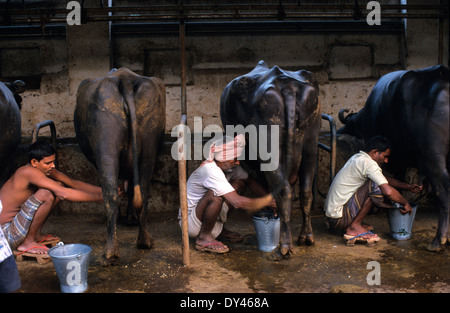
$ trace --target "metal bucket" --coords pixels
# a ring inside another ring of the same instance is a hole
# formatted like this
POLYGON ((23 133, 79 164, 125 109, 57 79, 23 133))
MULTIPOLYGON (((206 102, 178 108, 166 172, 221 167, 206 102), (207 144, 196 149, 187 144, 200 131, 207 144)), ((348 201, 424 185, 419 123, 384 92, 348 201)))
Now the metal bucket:
POLYGON ((83 293, 87 288, 87 279, 89 262, 91 247, 84 244, 71 244, 65 245, 62 243, 50 249, 48 253, 51 257, 60 282, 61 292, 66 293, 83 293))
POLYGON ((399 240, 409 240, 412 236, 412 228, 415 216, 417 209, 417 204, 411 202, 410 204, 412 208, 412 213, 403 215, 398 208, 402 207, 397 203, 393 205, 397 208, 392 209, 388 209, 388 217, 391 235, 394 239, 399 240))
POLYGON ((252 216, 253 223, 255 228, 258 245, 258 249, 261 251, 268 252, 272 251, 278 244, 280 236, 280 217, 275 217, 272 211, 262 211, 252 216))

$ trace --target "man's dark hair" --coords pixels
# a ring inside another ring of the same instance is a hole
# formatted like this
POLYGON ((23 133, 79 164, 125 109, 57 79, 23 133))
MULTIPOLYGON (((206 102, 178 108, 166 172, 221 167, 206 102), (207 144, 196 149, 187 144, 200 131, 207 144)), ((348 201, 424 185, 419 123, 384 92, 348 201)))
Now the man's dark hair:
POLYGON ((391 149, 391 145, 390 140, 382 136, 375 136, 366 141, 364 150, 365 152, 369 152, 375 149, 379 151, 379 152, 383 152, 387 150, 387 149, 391 149))
POLYGON ((56 152, 53 146, 47 142, 42 140, 38 141, 37 141, 29 146, 27 153, 28 158, 28 162, 31 162, 32 159, 36 159, 37 161, 41 161, 43 158, 56 154, 56 152))

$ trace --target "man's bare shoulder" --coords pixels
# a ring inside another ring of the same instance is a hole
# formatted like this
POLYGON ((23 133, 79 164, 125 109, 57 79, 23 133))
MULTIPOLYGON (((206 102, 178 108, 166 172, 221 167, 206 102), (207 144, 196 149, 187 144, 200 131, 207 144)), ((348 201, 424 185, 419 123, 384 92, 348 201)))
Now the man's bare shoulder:
POLYGON ((30 166, 25 165, 18 168, 15 172, 10 178, 2 187, 0 191, 0 198, 4 201, 8 201, 10 198, 18 200, 12 205, 19 205, 24 198, 26 199, 29 195, 30 190, 33 190, 30 182, 30 178, 33 174, 30 175, 30 171, 32 174, 36 169, 30 166))
POLYGON ((32 166, 31 166, 28 164, 22 166, 17 169, 13 176, 18 177, 24 177, 30 175, 39 175, 40 171, 32 166))
POLYGON ((14 180, 15 184, 24 184, 26 185, 36 183, 36 181, 39 181, 47 179, 47 178, 44 173, 43 173, 38 169, 28 164, 25 165, 20 167, 19 167, 13 175, 12 178, 14 180))

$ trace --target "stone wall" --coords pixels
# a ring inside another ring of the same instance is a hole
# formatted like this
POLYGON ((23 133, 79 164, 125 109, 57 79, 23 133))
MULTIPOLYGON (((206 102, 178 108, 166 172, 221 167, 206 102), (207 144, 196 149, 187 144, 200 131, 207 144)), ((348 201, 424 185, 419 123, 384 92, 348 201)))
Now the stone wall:
MULTIPOLYGON (((438 61, 438 20, 410 19, 407 23, 406 33, 390 32, 347 32, 292 32, 288 33, 264 32, 232 32, 187 34, 186 39, 187 83, 187 106, 188 124, 192 129, 194 117, 201 117, 203 127, 213 124, 221 126, 219 115, 219 103, 222 90, 234 78, 250 71, 261 59, 271 67, 275 65, 287 70, 307 69, 313 72, 319 82, 321 112, 333 116, 338 128, 342 126, 337 116, 340 109, 347 108, 355 112, 361 109, 378 78, 385 73, 401 69, 414 69, 436 65, 438 61)), ((32 77, 29 89, 23 94, 22 121, 23 143, 28 143, 36 123, 52 119, 56 125, 58 139, 74 142, 73 112, 75 107, 77 86, 83 79, 102 77, 113 67, 127 67, 139 74, 161 77, 166 86, 167 107, 166 130, 168 137, 173 127, 178 124, 181 115, 179 41, 178 35, 143 32, 135 33, 115 33, 108 22, 79 26, 68 26, 65 35, 30 37, 12 37, 0 42, 0 68, 2 77, 32 77)), ((173 176, 176 163, 170 157, 169 140, 159 160, 155 183, 161 191, 160 199, 153 204, 155 211, 176 207, 175 189, 177 178, 173 176)), ((76 143, 60 145, 64 169, 82 179, 91 179, 94 171, 81 154, 76 143)), ((322 189, 326 193, 328 174, 328 153, 321 152, 319 162, 319 174, 324 185, 322 189)), ((443 63, 448 66, 448 19, 444 26, 443 63)), ((329 129, 328 123, 323 120, 322 131, 326 134, 329 129)), ((42 129, 41 136, 49 136, 48 129, 42 129)), ((196 163, 190 161, 190 166, 194 167, 196 163)))

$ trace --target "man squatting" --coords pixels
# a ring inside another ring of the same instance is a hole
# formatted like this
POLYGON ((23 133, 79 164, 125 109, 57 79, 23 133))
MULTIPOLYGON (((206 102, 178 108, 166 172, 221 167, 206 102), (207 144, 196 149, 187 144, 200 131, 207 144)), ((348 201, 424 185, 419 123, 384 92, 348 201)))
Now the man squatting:
POLYGON ((39 141, 32 144, 28 150, 28 163, 18 169, 0 189, 0 275, 0 291, 9 292, 16 290, 20 284, 17 267, 11 252, 11 248, 21 252, 45 255, 48 249, 44 243, 49 240, 59 240, 57 236, 41 234, 42 227, 53 209, 61 200, 92 202, 103 202, 103 196, 101 187, 91 185, 71 178, 55 168, 55 163, 56 152, 52 146, 44 141, 39 141))
MULTIPOLYGON (((235 137, 225 136, 211 144, 209 156, 190 176, 187 182, 188 228, 188 233, 190 237, 196 238, 196 250, 216 253, 224 253, 229 251, 229 247, 218 240, 227 240, 231 242, 242 241, 242 236, 223 227, 229 214, 235 209, 244 209, 247 213, 252 214, 266 207, 277 208, 272 195, 245 171, 240 165, 238 158, 242 153, 245 145, 245 137, 241 134, 235 137), (255 193, 258 198, 249 198, 242 195, 247 186, 255 193)), ((181 210, 178 218, 181 218, 181 210)))
POLYGON ((393 202, 401 205, 400 210, 402 214, 411 214, 412 210, 410 203, 396 190, 401 189, 417 193, 423 189, 423 185, 408 184, 384 175, 380 166, 387 162, 391 152, 391 146, 389 140, 381 136, 376 136, 368 140, 363 150, 351 157, 335 177, 329 189, 324 206, 328 225, 330 229, 344 232, 344 239, 349 240, 360 240, 369 243, 377 242, 380 238, 375 234, 371 232, 373 228, 369 225, 362 223, 365 217, 374 206, 390 209, 399 209, 394 207, 393 202))

